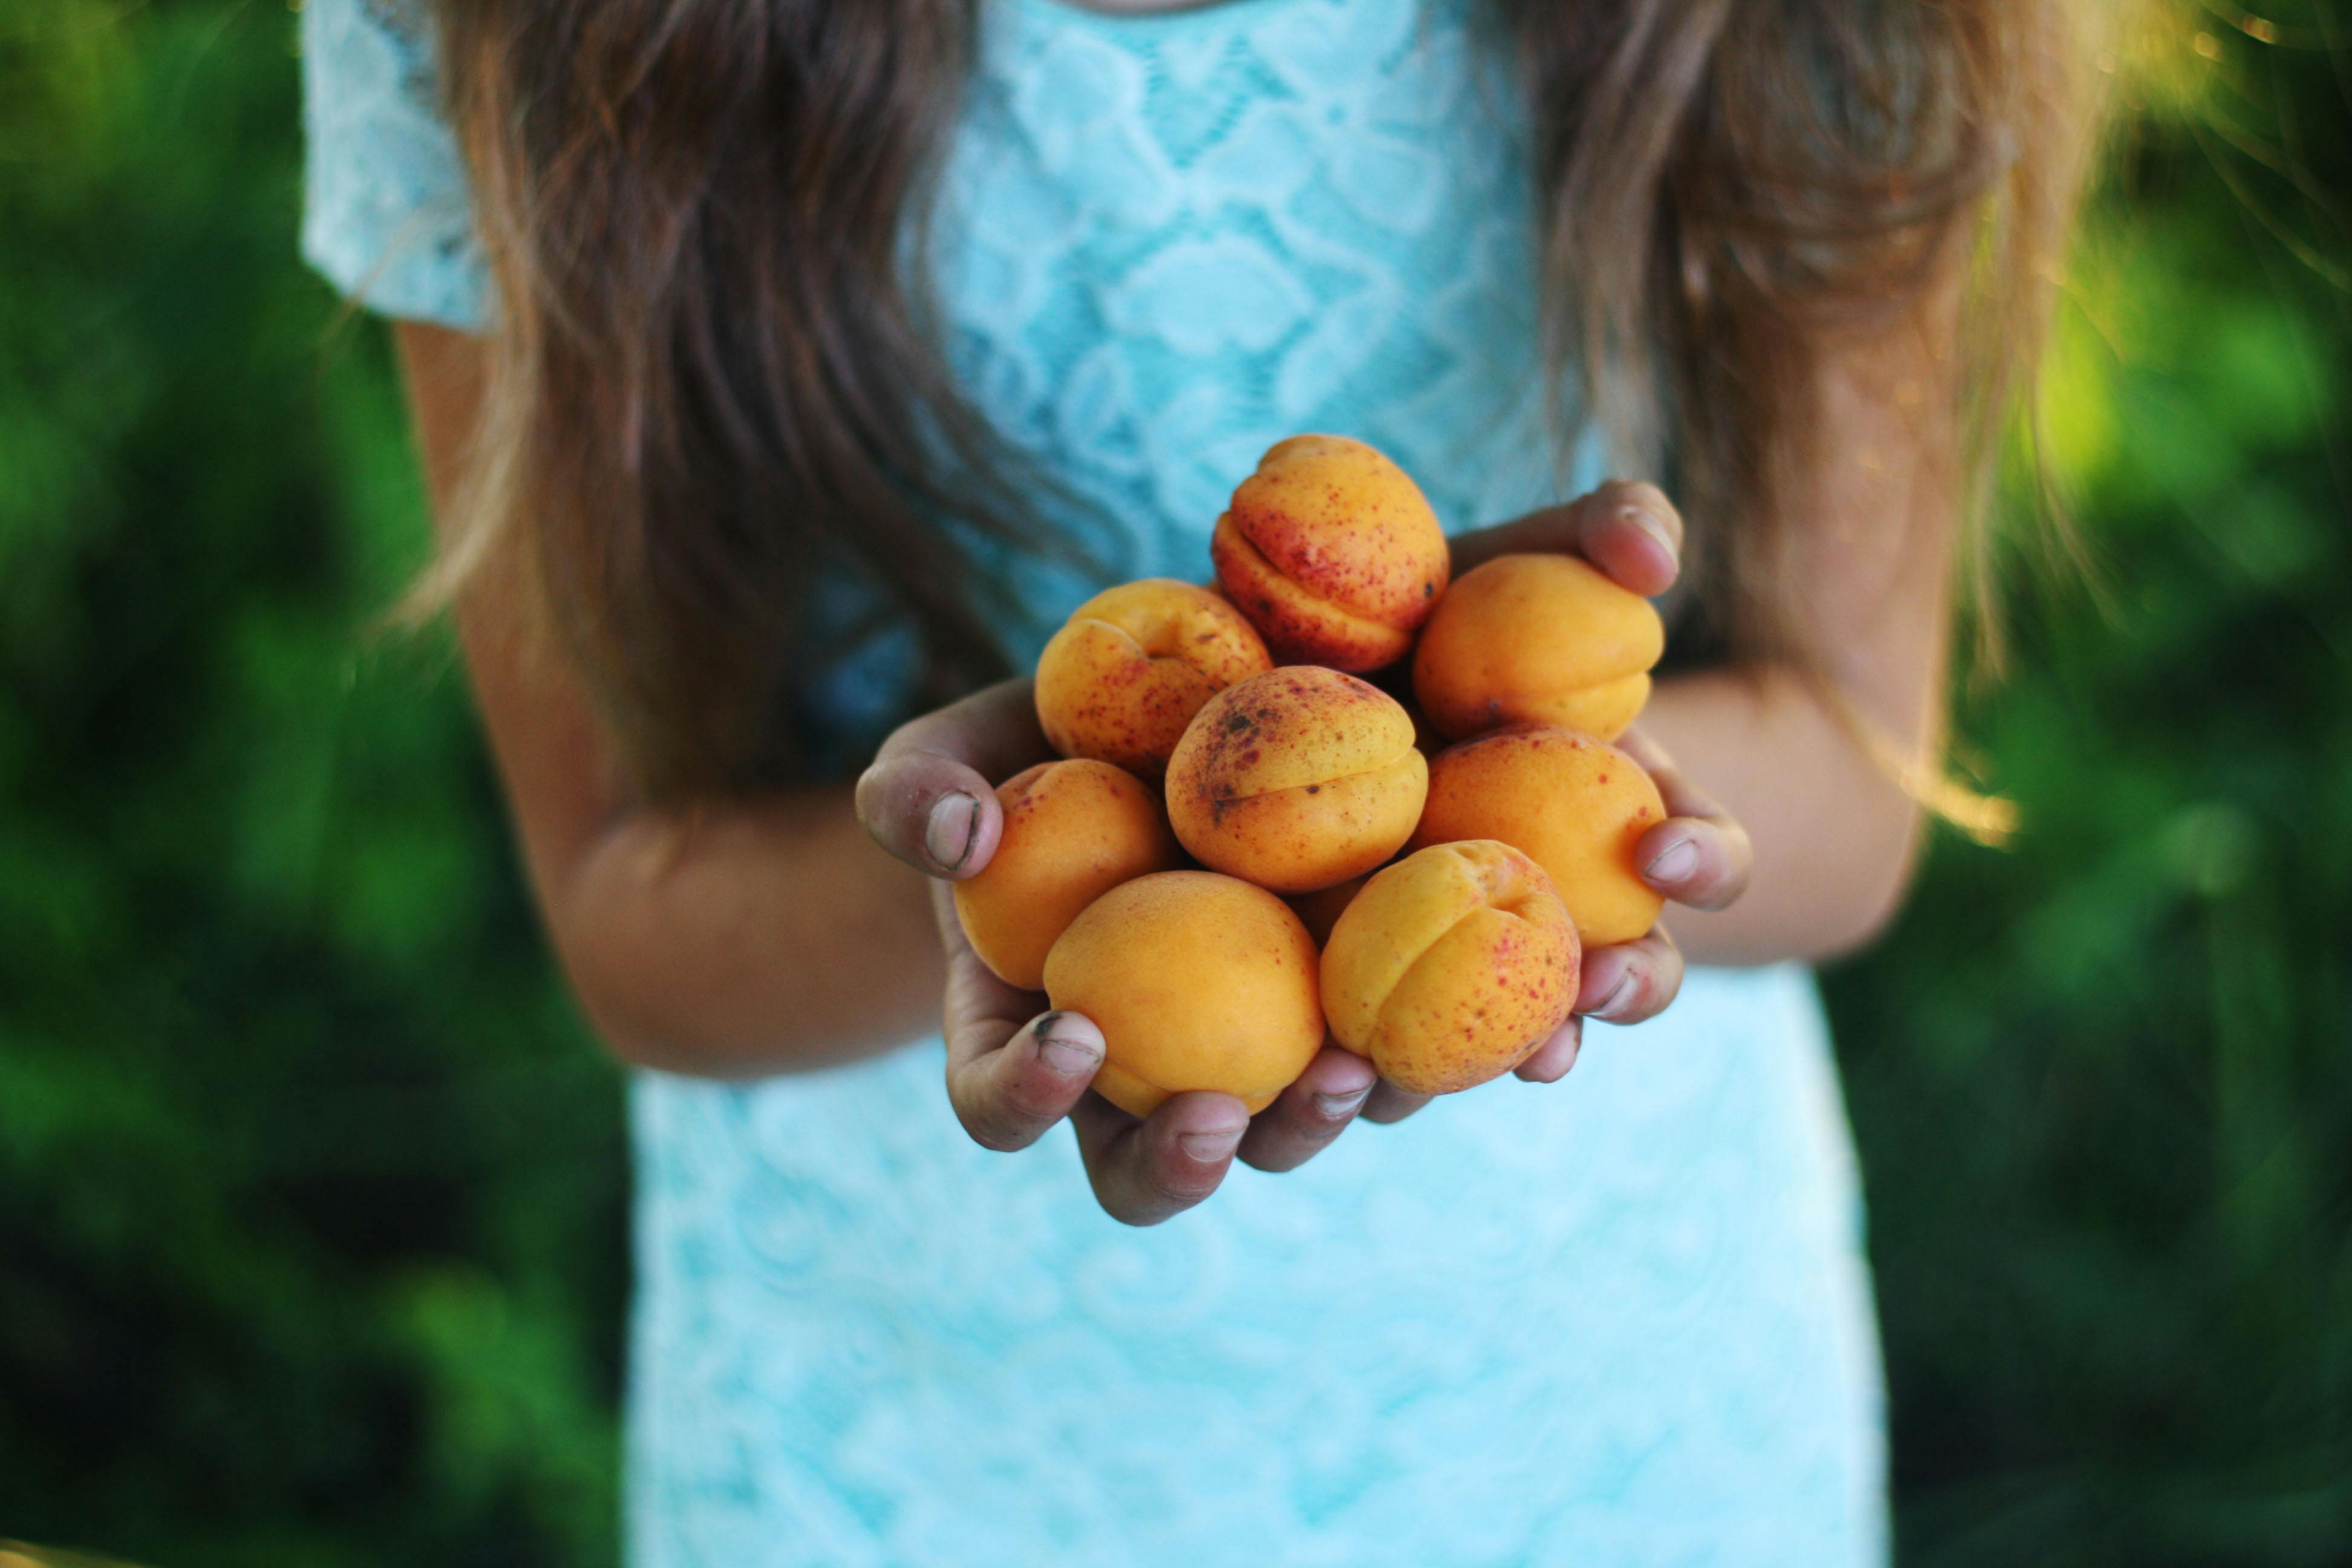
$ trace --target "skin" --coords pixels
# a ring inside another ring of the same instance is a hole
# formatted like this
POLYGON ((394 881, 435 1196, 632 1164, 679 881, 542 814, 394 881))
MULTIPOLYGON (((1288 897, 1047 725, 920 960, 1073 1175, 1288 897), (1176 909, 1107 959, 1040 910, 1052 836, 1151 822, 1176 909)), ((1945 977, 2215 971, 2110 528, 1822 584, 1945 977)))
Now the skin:
MULTIPOLYGON (((525 651, 511 603, 488 585, 470 595, 457 616, 467 665, 551 939, 587 1016, 621 1058, 662 1070, 737 1079, 814 1068, 876 1055, 928 1033, 943 992, 948 1095, 965 1131, 992 1150, 1023 1149, 1067 1119, 1101 1206, 1129 1224, 1156 1224, 1208 1197, 1237 1158, 1267 1172, 1300 1166, 1358 1120, 1392 1123, 1426 1102, 1377 1081, 1369 1062, 1328 1045, 1292 1088, 1255 1120, 1229 1095, 1184 1093, 1139 1122, 1085 1090, 1104 1050, 1095 1026, 995 979, 964 944, 946 884, 985 866, 1003 826, 992 784, 1047 755, 1026 681, 1004 682, 911 722, 893 735, 856 784, 793 788, 756 803, 666 813, 630 797, 585 696, 563 670, 525 651)), ((1661 681, 1639 728, 1620 742, 1655 773, 1670 815, 1642 840, 1645 879, 1681 910, 1642 941, 1586 952, 1579 1015, 1516 1070, 1522 1080, 1555 1082, 1575 1063, 1584 1016, 1629 1025, 1672 1003, 1685 961, 1742 964, 1834 956, 1873 936, 1900 900, 1917 839, 1919 812, 1810 684, 1790 670, 1691 674, 1661 681), (1689 782, 1684 770, 1723 789, 1721 804, 1689 782)), ((1948 427, 1949 364, 1944 332, 1917 328, 1855 342, 1811 390, 1833 436, 1802 500, 1815 522, 1795 552, 1804 618, 1831 659, 1826 673, 1853 711, 1898 745, 1929 755, 1941 741, 1954 494, 1934 431, 1948 427)), ((1684 526, 1666 497, 1647 484, 1613 482, 1574 502, 1454 540, 1454 574, 1505 551, 1576 552, 1633 592, 1657 597, 1674 585, 1684 526)), ((398 330, 419 445, 436 507, 449 497, 480 402, 485 352, 478 339, 406 322, 398 330)))

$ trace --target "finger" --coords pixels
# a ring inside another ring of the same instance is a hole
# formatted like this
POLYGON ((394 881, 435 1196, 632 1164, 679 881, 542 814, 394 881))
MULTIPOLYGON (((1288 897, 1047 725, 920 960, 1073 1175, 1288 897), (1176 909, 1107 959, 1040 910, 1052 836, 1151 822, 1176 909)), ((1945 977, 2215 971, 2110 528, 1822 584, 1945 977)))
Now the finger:
POLYGON ((1026 1148, 1073 1110, 1102 1061, 1101 1032, 1088 1020, 1072 1012, 1049 1011, 1013 1029, 1001 1046, 950 1060, 948 1084, 950 1100, 965 1131, 982 1146, 1003 1152, 1026 1148))
POLYGON ((1634 942, 1588 950, 1583 956, 1582 980, 1577 1011, 1583 1016, 1615 1024, 1633 1024, 1655 1016, 1672 1003, 1683 980, 1684 956, 1662 926, 1634 942))
POLYGON ((1745 890, 1753 865, 1746 836, 1737 824, 1722 825, 1703 819, 1674 817, 1653 826, 1637 841, 1635 854, 1644 881, 1657 892, 1676 902, 1702 910, 1718 910, 1735 902, 1745 890))
POLYGON ((944 884, 933 884, 949 967, 943 1025, 948 1093, 959 1121, 974 1141, 992 1150, 1007 1151, 1025 1148, 1065 1116, 1084 1093, 1104 1056, 1104 1040, 1097 1026, 1075 1013, 1054 1011, 1029 1016, 1043 998, 1002 981, 982 964, 964 938, 944 884))
POLYGON ((1664 593, 1678 576, 1685 531, 1680 512, 1655 485, 1614 479, 1573 502, 1459 537, 1454 542, 1453 564, 1456 575, 1498 554, 1524 552, 1569 552, 1583 556, 1622 585, 1646 597, 1664 593))
POLYGON ((1572 1068, 1580 1051, 1581 1024, 1580 1019, 1572 1016, 1514 1069, 1517 1077, 1529 1082, 1549 1083, 1558 1081, 1572 1068))
POLYGON ((970 876, 986 865, 1002 833, 1002 816, 993 785, 1050 753, 1035 717, 1030 681, 1004 681, 904 724, 885 742, 856 784, 856 800, 860 820, 876 841, 896 857, 931 876, 954 879, 970 876))
POLYGON ((1355 1117, 1377 1084, 1377 1074, 1368 1060, 1337 1046, 1326 1045, 1296 1081, 1254 1119, 1239 1147, 1239 1158, 1255 1169, 1284 1173, 1300 1166, 1331 1142, 1355 1117))
POLYGON ((1195 1090, 1173 1096, 1140 1121, 1097 1095, 1085 1096, 1070 1113, 1083 1161, 1098 1203, 1110 1216, 1133 1226, 1154 1226, 1203 1201, 1223 1182, 1250 1121, 1242 1100, 1231 1095, 1195 1090))
POLYGON ((1735 901, 1747 889, 1753 868, 1753 847, 1744 827, 1711 796, 1689 782, 1654 740, 1631 731, 1616 742, 1640 763, 1658 785, 1667 816, 1637 840, 1635 860, 1647 885, 1675 901, 1701 910, 1721 910, 1735 901))
POLYGON ((1405 1092, 1384 1079, 1376 1085, 1359 1114, 1361 1120, 1385 1125, 1401 1121, 1428 1104, 1433 1096, 1405 1092))

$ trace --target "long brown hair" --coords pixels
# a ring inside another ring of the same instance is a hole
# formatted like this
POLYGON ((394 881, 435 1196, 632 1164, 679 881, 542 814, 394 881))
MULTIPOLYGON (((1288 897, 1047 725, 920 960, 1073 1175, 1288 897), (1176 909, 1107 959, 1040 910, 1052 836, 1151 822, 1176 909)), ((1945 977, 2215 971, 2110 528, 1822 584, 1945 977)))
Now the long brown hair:
MULTIPOLYGON (((646 789, 658 796, 733 789, 787 776, 802 764, 785 713, 813 568, 827 561, 861 564, 919 634, 927 697, 996 672, 988 586, 954 539, 1031 540, 1021 473, 948 371, 919 254, 928 193, 977 49, 978 0, 448 0, 436 6, 447 97, 467 159, 498 296, 489 405, 469 487, 428 590, 446 597, 500 562, 596 696, 646 789)), ((1981 463, 2035 350, 2082 163, 2081 40, 2067 0, 1486 0, 1488 29, 1520 70, 1530 110, 1549 342, 1590 390, 1575 417, 1601 420, 1624 464, 1667 475, 1692 523, 1694 574, 1706 620, 1732 659, 1805 658, 1783 576, 1802 510, 1791 498, 1825 437, 1804 391, 1843 331, 1917 308, 1937 281, 1965 273, 1971 302, 1951 452, 1960 474, 1981 463)))

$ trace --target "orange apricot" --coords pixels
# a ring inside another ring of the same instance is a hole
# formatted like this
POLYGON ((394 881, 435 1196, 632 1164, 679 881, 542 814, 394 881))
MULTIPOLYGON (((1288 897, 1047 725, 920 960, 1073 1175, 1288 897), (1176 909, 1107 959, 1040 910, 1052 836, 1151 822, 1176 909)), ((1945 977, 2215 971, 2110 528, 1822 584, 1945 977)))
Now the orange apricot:
POLYGON ((1220 585, 1256 626, 1280 663, 1317 663, 1351 672, 1373 669, 1402 658, 1447 586, 1450 550, 1429 503, 1409 476, 1378 450, 1360 441, 1328 435, 1302 435, 1275 445, 1236 490, 1212 534, 1212 553, 1220 585))
POLYGON ((1335 924, 1322 954, 1319 977, 1326 1016, 1337 1044, 1370 1060, 1385 1079, 1413 1094, 1450 1093, 1486 1081, 1517 1066, 1567 1020, 1577 995, 1580 962, 1580 938, 1548 876, 1529 857, 1502 842, 1483 839, 1444 843, 1423 849, 1373 875, 1335 924))
POLYGON ((1413 831, 1426 791, 1428 763, 1414 747, 1412 721, 1397 701, 1358 677, 1318 666, 1283 667, 1225 689, 1203 705, 1174 751, 1166 779, 1171 822, 1182 846, 1202 864, 1280 893, 1308 892, 1369 871, 1389 858, 1413 831))
POLYGON ((999 977, 1023 989, 1041 989, 1047 952, 1069 923, 1093 900, 1124 881, 1183 864, 1157 793, 1120 768, 1089 758, 1039 763, 1004 782, 996 792, 1003 809, 1003 829, 994 855, 980 873, 952 885, 959 921, 976 955, 999 977))
POLYGON ((1665 816, 1661 795, 1649 776, 1625 752, 1578 731, 1541 726, 1518 726, 1454 745, 1432 760, 1427 803, 1408 848, 1472 839, 1497 839, 1525 853, 1545 869, 1587 948, 1631 941, 1646 933, 1655 922, 1664 900, 1642 879, 1634 851, 1642 834, 1665 816))
POLYGON ((1207 589, 1170 579, 1146 579, 1108 589, 1084 603, 1045 645, 1037 667, 1034 697, 1046 741, 1062 755, 1106 761, 1153 782, 1162 777, 1171 753, 1193 714, 1219 689, 1271 668, 1272 660, 1256 631, 1234 607, 1207 589))
POLYGON ((1612 741, 1629 726, 1648 699, 1651 669, 1664 652, 1664 628, 1656 608, 1580 559, 1564 554, 1500 555, 1463 574, 1438 606, 1414 651, 1414 686, 1421 706, 1440 732, 1457 740, 1510 724, 1527 722, 1565 726, 1612 741))
POLYGON ((1047 957, 1044 981, 1052 1006, 1082 1014, 1102 1029, 1107 1056, 1091 1084, 1095 1090, 1132 1115, 1147 1116, 1172 1093, 1212 1089, 1238 1096, 1255 1115, 1302 1073, 1324 1040, 1315 945, 1298 919, 1280 899, 1245 882, 1212 872, 1177 870, 1149 875, 1124 883, 1094 901, 1070 924, 1047 957))

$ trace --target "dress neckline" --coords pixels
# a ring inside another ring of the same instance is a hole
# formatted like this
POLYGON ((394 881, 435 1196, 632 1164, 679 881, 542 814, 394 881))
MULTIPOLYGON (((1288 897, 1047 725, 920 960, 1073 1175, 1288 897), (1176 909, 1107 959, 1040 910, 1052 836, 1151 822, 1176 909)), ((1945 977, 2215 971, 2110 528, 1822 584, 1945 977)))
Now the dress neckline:
POLYGON ((1191 31, 1212 26, 1230 26, 1301 4, 1304 0, 1216 0, 1164 10, 1117 12, 1100 9, 1075 0, 1014 0, 1022 11, 1047 21, 1113 31, 1144 34, 1191 31))

